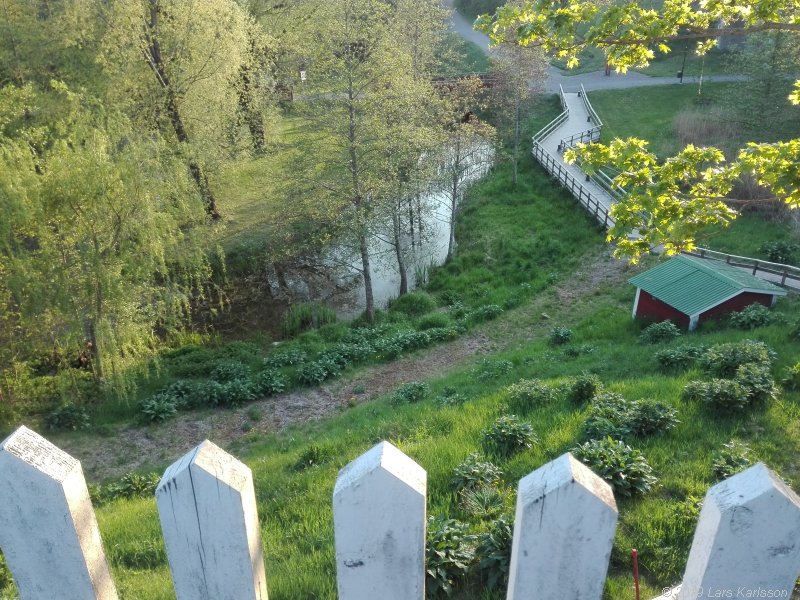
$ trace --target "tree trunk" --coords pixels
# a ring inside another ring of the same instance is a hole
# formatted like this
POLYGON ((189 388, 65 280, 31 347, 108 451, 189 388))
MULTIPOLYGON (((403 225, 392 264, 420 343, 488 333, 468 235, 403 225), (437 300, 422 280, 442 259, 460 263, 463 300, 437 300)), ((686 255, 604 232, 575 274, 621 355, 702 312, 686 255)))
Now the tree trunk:
POLYGON ((460 136, 457 136, 454 151, 452 170, 451 171, 452 176, 450 193, 451 213, 449 223, 449 235, 447 255, 445 261, 448 262, 452 259, 455 246, 455 235, 454 237, 456 213, 457 209, 461 170, 461 157, 460 153, 461 147, 461 143, 460 136))
POLYGON ((366 237, 362 231, 359 235, 359 244, 362 263, 362 273, 364 284, 366 305, 365 310, 368 322, 373 324, 375 317, 375 309, 372 285, 371 274, 370 260, 366 237))
POLYGON ((397 210, 392 214, 393 222, 394 245, 400 278, 399 296, 405 295, 408 291, 408 284, 407 269, 404 258, 402 248, 402 226, 400 216, 400 204, 398 201, 397 210))
MULTIPOLYGON (((179 143, 188 145, 190 140, 179 111, 176 95, 168 76, 162 55, 158 36, 160 9, 159 0, 150 0, 150 17, 149 28, 146 33, 148 43, 149 65, 156 76, 158 82, 166 94, 166 110, 179 143)), ((215 220, 220 218, 215 197, 209 185, 208 180, 201 165, 195 159, 190 159, 189 164, 190 173, 198 188, 205 204, 205 210, 210 217, 215 220)))
POLYGON ((258 111, 253 106, 253 98, 254 92, 252 82, 251 66, 243 66, 241 69, 240 81, 241 79, 241 89, 239 93, 239 108, 244 117, 251 135, 253 150, 258 154, 263 154, 266 148, 265 133, 261 116, 258 111))
POLYGON ((87 332, 88 340, 90 344, 91 366, 94 377, 97 382, 102 382, 105 378, 102 356, 102 351, 101 346, 98 340, 96 328, 96 323, 94 319, 87 319, 87 332))
POLYGON ((521 102, 519 96, 515 100, 514 136, 512 163, 512 183, 516 188, 518 180, 518 163, 520 134, 520 106, 521 102))

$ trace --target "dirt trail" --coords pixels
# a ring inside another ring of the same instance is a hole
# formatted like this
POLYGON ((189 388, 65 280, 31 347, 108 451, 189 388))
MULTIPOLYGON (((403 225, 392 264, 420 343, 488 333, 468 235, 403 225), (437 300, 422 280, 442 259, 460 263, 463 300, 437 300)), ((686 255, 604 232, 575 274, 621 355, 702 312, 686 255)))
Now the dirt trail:
POLYGON ((70 435, 54 440, 58 445, 81 461, 88 478, 95 481, 118 477, 132 470, 157 467, 173 461, 204 439, 210 439, 224 448, 243 436, 270 434, 279 431, 292 424, 320 419, 344 410, 354 402, 368 401, 390 391, 405 382, 431 378, 471 361, 478 355, 499 351, 533 339, 553 325, 541 315, 544 308, 566 311, 577 299, 594 292, 601 284, 624 281, 626 264, 612 258, 605 250, 602 255, 595 257, 563 284, 536 297, 531 302, 456 340, 383 364, 362 369, 317 388, 300 390, 257 401, 241 408, 199 413, 185 413, 163 424, 144 427, 128 425, 106 437, 89 434, 70 435), (256 412, 264 416, 255 423, 250 415, 256 412))

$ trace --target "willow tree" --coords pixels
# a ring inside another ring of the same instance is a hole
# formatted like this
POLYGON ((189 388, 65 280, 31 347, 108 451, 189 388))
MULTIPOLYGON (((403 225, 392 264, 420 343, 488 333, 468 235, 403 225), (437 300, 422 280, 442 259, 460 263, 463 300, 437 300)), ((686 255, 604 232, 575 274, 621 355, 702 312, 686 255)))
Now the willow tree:
MULTIPOLYGON (((617 244, 617 253, 635 259, 662 244, 669 254, 694 248, 699 232, 711 224, 728 225, 737 215, 723 203, 738 177, 749 174, 759 184, 770 188, 776 199, 785 202, 791 209, 800 206, 800 138, 770 144, 750 143, 729 163, 719 149, 689 146, 674 156, 661 161, 649 150, 644 140, 632 139, 580 146, 567 154, 568 159, 577 160, 590 172, 606 165, 613 165, 620 173, 615 182, 629 191, 626 197, 611 208, 616 223, 609 233, 609 240, 617 244)), ((546 0, 523 0, 500 7, 493 17, 482 16, 477 23, 499 43, 511 39, 525 46, 535 45, 566 61, 570 67, 578 64, 581 50, 590 46, 602 49, 607 56, 609 64, 621 71, 647 65, 657 51, 669 52, 673 43, 684 41, 698 41, 698 52, 705 53, 722 36, 739 37, 758 32, 800 32, 800 5, 794 0, 744 0, 732 2, 713 1, 694 3, 683 0, 666 0, 657 7, 649 2, 608 3, 597 0, 568 0, 556 3, 546 0)), ((788 98, 793 104, 800 104, 800 80, 788 98)))
POLYGON ((107 28, 100 59, 110 77, 109 95, 113 102, 127 105, 129 114, 145 126, 162 133, 179 147, 187 162, 191 176, 204 199, 206 212, 213 218, 219 217, 216 199, 208 180, 208 169, 219 160, 229 137, 227 133, 235 123, 243 98, 248 98, 249 91, 243 88, 242 74, 251 71, 260 46, 252 30, 255 26, 243 8, 233 0, 115 0, 108 9, 107 28))
POLYGON ((123 360, 154 348, 157 335, 181 327, 189 311, 191 298, 203 290, 210 272, 198 239, 201 228, 200 200, 182 164, 174 160, 167 144, 155 136, 137 136, 123 115, 103 110, 99 103, 59 88, 61 114, 57 120, 47 117, 31 126, 30 115, 42 115, 39 95, 31 88, 4 87, 0 93, 0 209, 4 216, 0 230, 0 285, 3 321, 12 325, 11 345, 21 358, 37 349, 90 347, 95 377, 103 382, 122 375, 123 360))

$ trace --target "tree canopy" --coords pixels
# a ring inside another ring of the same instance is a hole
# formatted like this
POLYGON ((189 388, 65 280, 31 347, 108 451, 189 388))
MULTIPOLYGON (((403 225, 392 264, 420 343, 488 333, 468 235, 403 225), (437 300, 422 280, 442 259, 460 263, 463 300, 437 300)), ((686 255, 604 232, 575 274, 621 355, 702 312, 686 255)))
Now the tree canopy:
MULTIPOLYGON (((769 144, 750 143, 732 160, 726 161, 722 152, 714 148, 688 147, 673 157, 660 162, 641 139, 616 140, 609 145, 597 144, 579 145, 565 155, 568 160, 579 160, 588 172, 609 164, 621 172, 615 181, 629 193, 611 209, 617 224, 609 231, 609 240, 617 244, 617 253, 635 259, 655 247, 663 244, 669 254, 693 248, 700 232, 711 224, 728 224, 737 214, 723 203, 736 178, 748 173, 759 184, 770 188, 775 198, 783 201, 791 208, 800 207, 800 140, 796 139, 769 144)), ((742 36, 755 33, 779 31, 800 32, 800 6, 792 0, 714 0, 698 3, 687 0, 666 0, 659 8, 640 2, 610 3, 593 0, 566 0, 557 4, 546 0, 526 0, 501 6, 493 16, 483 15, 476 24, 498 43, 513 40, 524 46, 535 45, 575 67, 584 48, 595 47, 603 50, 610 65, 620 71, 648 65, 657 51, 668 53, 674 41, 696 40, 698 53, 707 52, 722 36, 742 36)), ((800 84, 798 80, 789 96, 789 102, 800 105, 800 84)))

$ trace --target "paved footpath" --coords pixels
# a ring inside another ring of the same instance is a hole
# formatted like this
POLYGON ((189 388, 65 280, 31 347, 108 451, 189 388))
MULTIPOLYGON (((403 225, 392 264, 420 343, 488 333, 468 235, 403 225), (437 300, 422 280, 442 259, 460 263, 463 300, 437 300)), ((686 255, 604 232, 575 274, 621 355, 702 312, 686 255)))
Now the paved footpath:
MULTIPOLYGON (((607 89, 619 89, 659 85, 671 85, 679 83, 676 77, 653 77, 635 72, 630 72, 623 74, 613 72, 607 77, 602 70, 588 73, 581 74, 579 81, 577 75, 568 75, 562 70, 550 65, 548 81, 545 86, 547 91, 555 93, 559 92, 559 85, 563 86, 565 91, 578 87, 582 83, 587 91, 607 89)), ((487 55, 491 55, 492 51, 490 38, 484 34, 473 29, 472 22, 453 8, 451 0, 444 0, 444 5, 452 11, 451 22, 451 29, 467 40, 475 44, 487 55)), ((720 82, 741 80, 742 76, 716 75, 704 77, 704 82, 720 82)), ((686 76, 682 81, 686 84, 698 82, 700 78, 686 76)))

